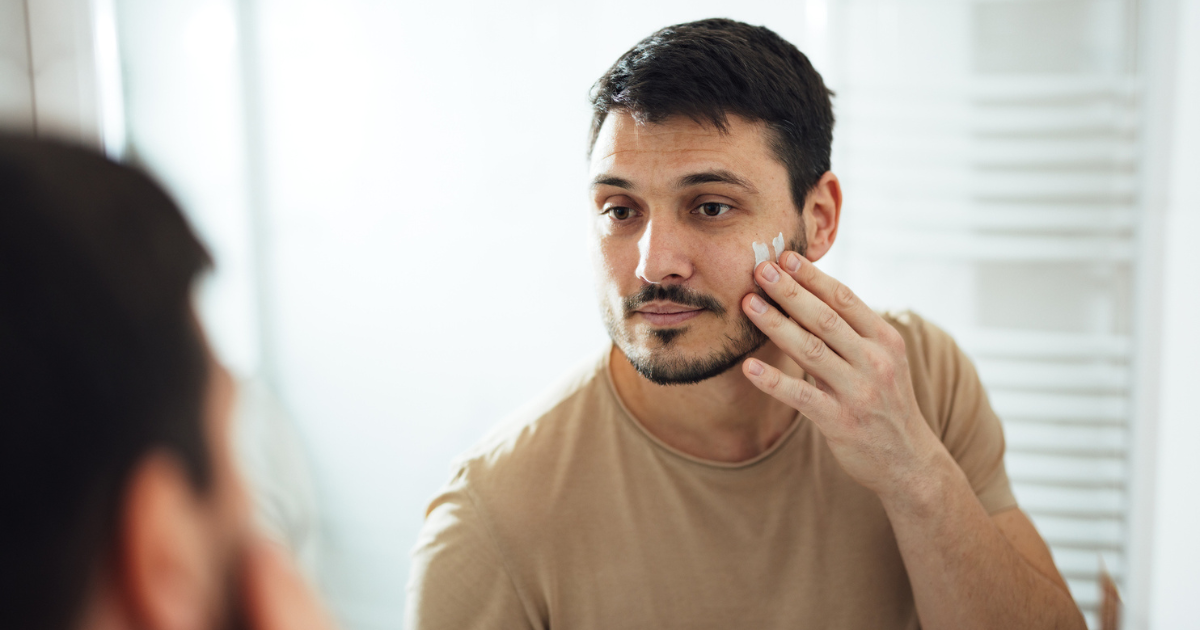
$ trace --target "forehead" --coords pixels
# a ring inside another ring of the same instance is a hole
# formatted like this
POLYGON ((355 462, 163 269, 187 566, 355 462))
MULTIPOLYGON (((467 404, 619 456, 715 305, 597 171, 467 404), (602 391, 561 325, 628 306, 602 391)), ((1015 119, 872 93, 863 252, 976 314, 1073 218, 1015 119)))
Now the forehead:
POLYGON ((686 116, 673 116, 656 123, 637 122, 630 113, 617 111, 609 114, 598 133, 590 164, 591 173, 609 172, 650 178, 659 171, 698 168, 717 168, 750 174, 760 170, 776 171, 781 168, 769 146, 765 124, 730 115, 724 132, 711 124, 698 122, 686 116))

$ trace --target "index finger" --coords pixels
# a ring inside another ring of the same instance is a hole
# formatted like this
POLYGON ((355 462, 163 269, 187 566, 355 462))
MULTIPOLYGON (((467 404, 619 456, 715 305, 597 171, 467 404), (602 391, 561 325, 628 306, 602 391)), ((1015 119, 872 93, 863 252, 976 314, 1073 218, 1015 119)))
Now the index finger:
POLYGON ((784 253, 779 259, 781 267, 799 283, 838 313, 847 324, 863 337, 878 337, 881 333, 882 328, 889 325, 845 285, 823 272, 798 253, 789 251, 784 253))

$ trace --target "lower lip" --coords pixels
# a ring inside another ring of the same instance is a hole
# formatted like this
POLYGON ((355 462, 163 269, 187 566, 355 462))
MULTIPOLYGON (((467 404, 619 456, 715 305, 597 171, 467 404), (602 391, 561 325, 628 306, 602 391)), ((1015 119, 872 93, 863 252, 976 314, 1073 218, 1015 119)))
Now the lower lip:
POLYGON ((685 321, 689 320, 703 312, 702 310, 693 310, 674 313, 658 313, 638 312, 651 324, 657 326, 669 326, 676 325, 685 321))

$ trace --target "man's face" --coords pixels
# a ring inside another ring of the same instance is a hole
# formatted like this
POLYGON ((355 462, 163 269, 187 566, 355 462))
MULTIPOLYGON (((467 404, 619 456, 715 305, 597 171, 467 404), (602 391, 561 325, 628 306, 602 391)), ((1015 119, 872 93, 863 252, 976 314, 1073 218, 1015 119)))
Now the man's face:
POLYGON ((803 223, 791 196, 787 171, 771 150, 766 126, 729 115, 727 133, 680 115, 656 124, 638 124, 629 113, 612 112, 599 131, 590 166, 594 212, 594 252, 603 318, 614 342, 642 375, 658 383, 694 383, 723 373, 766 342, 765 336, 741 313, 740 300, 746 293, 759 290, 753 282, 754 255, 751 242, 768 242, 782 232, 790 249, 804 251, 803 223))

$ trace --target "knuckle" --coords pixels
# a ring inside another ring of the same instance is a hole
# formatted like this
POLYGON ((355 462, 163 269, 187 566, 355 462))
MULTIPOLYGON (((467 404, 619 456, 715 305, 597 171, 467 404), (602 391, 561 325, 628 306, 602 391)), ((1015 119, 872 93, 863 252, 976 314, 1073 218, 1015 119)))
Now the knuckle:
POLYGON ((838 283, 834 291, 834 297, 836 302, 840 305, 846 307, 852 306, 856 303, 857 298, 853 292, 844 284, 838 283))
POLYGON ((818 319, 818 325, 822 332, 829 333, 835 332, 839 327, 840 319, 836 312, 826 307, 822 312, 818 319))
POLYGON ((868 357, 868 364, 872 372, 876 374, 881 374, 891 369, 891 361, 887 354, 873 350, 868 357))
POLYGON ((875 366, 875 371, 878 376, 885 381, 890 381, 895 377, 896 369, 892 361, 885 360, 880 362, 875 366))
POLYGON ((785 299, 792 300, 800 296, 800 289, 799 285, 793 282, 787 282, 783 288, 782 294, 785 299))
POLYGON ((812 360, 819 360, 824 356, 826 348, 825 343, 815 336, 810 335, 803 346, 805 356, 812 360))
POLYGON ((811 403, 814 395, 813 388, 801 384, 796 386, 793 397, 797 404, 802 406, 806 406, 811 403))

